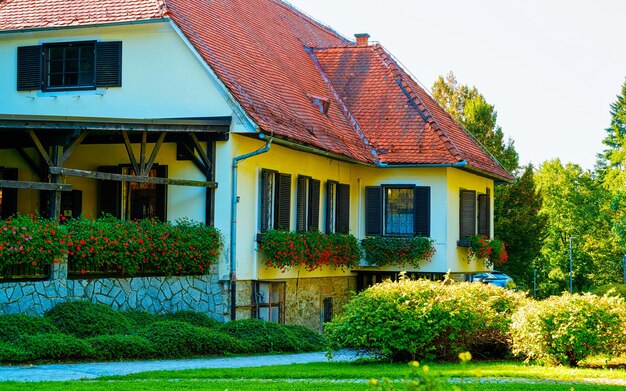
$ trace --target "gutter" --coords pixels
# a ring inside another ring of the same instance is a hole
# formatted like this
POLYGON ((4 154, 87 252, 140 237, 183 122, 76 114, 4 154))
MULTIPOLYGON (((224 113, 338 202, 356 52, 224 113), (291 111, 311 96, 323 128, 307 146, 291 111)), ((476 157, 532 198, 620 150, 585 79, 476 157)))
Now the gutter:
POLYGON ((445 167, 462 168, 468 165, 467 161, 463 160, 456 163, 449 163, 433 164, 435 163, 427 164, 395 164, 379 163, 376 165, 380 168, 436 168, 445 167))
POLYGON ((90 28, 113 27, 118 26, 135 25, 166 22, 170 22, 170 18, 166 18, 146 19, 134 20, 117 22, 82 25, 68 25, 62 26, 42 27, 38 27, 22 29, 4 30, 0 30, 0 35, 5 34, 34 33, 32 32, 52 31, 73 29, 90 28))
MULTIPOLYGON (((266 153, 270 150, 272 139, 270 138, 266 143, 265 147, 246 154, 234 157, 232 163, 232 172, 231 217, 230 244, 230 286, 231 320, 236 320, 236 280, 237 282, 236 271, 237 266, 236 257, 236 248, 237 242, 236 238, 237 226, 237 207, 238 203, 237 188, 237 183, 238 163, 251 157, 266 153)), ((261 134, 258 135, 262 140, 265 136, 261 134)))

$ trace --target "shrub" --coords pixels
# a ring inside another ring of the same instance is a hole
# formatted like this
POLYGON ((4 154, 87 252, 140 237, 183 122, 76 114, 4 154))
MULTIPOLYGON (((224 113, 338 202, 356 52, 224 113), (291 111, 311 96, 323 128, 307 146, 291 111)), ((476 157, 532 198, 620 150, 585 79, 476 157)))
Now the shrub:
POLYGON ((62 332, 76 336, 80 338, 87 338, 100 335, 117 334, 128 334, 130 331, 130 324, 127 318, 117 311, 106 305, 93 303, 85 301, 78 301, 74 302, 66 302, 58 304, 45 314, 62 332))
POLYGON ((30 336, 23 336, 18 339, 16 343, 16 347, 28 353, 29 359, 38 360, 81 359, 93 357, 93 351, 87 342, 70 335, 60 334, 41 334, 30 336))
POLYGON ((324 234, 317 231, 302 233, 273 230, 264 233, 258 249, 265 254, 264 262, 267 266, 282 269, 290 267, 297 267, 303 265, 308 270, 314 270, 326 266, 344 268, 355 266, 361 258, 361 250, 356 239, 353 235, 335 234, 324 234))
POLYGON ((160 316, 155 314, 149 313, 145 311, 132 310, 120 312, 128 321, 132 329, 140 329, 144 328, 149 325, 160 320, 160 316))
POLYGON ((369 288, 356 296, 344 308, 344 312, 326 325, 325 333, 331 349, 350 348, 374 353, 394 359, 437 358, 450 358, 471 347, 495 345, 506 342, 504 335, 509 325, 512 312, 526 300, 523 294, 484 284, 439 282, 401 278, 398 282, 386 281, 369 288))
POLYGON ((193 311, 188 310, 184 310, 171 313, 168 313, 161 315, 162 320, 166 320, 177 321, 188 323, 196 326, 210 328, 215 328, 220 323, 205 314, 193 311))
POLYGON ((286 352, 295 352, 299 351, 298 341, 292 332, 289 332, 285 326, 257 319, 246 319, 228 322, 222 325, 221 329, 229 335, 242 342, 246 348, 246 352, 253 353, 286 352))
POLYGON ((594 289, 593 293, 599 296, 604 296, 602 295, 608 294, 612 295, 619 296, 626 299, 626 284, 607 284, 594 289))
POLYGON ((98 360, 115 360, 131 358, 140 358, 145 359, 154 356, 155 352, 150 343, 147 339, 139 336, 115 335, 105 335, 92 338, 87 341, 90 345, 92 349, 94 357, 98 360))
POLYGON ((9 265, 30 264, 35 267, 49 265, 61 255, 63 248, 57 222, 53 220, 43 219, 38 216, 25 216, 20 214, 4 221, 0 220, 0 270, 9 265))
POLYGON ((612 357, 626 350, 626 331, 623 327, 626 322, 626 308, 624 300, 620 297, 571 294, 566 293, 561 296, 554 296, 542 301, 529 303, 521 308, 514 314, 511 332, 514 353, 525 356, 531 360, 536 360, 549 364, 561 364, 575 366, 587 356, 604 354, 612 357))
POLYGON ((160 321, 150 325, 140 332, 140 336, 145 337, 152 345, 158 356, 177 358, 209 354, 223 354, 229 352, 236 353, 241 352, 243 348, 240 342, 225 334, 206 328, 195 326, 188 323, 177 321, 160 321))
POLYGON ((421 263, 430 261, 436 251, 430 238, 417 236, 409 238, 401 237, 368 237, 363 239, 361 243, 365 252, 366 259, 370 265, 384 266, 385 265, 407 265, 415 267, 419 267, 421 263))
POLYGON ((309 352, 314 351, 323 351, 326 347, 326 343, 325 339, 321 334, 306 327, 298 325, 286 325, 284 326, 296 342, 297 346, 297 351, 309 352))
POLYGON ((218 260, 223 241, 221 234, 216 228, 185 219, 176 220, 176 224, 158 222, 152 218, 139 221, 122 221, 110 216, 97 219, 82 217, 68 221, 65 228, 66 232, 65 237, 69 259, 73 269, 85 272, 94 268, 106 271, 114 271, 124 274, 133 275, 143 270, 155 271, 167 275, 191 275, 208 274, 211 266, 218 260))
POLYGON ((13 346, 3 342, 0 342, 0 363, 6 363, 21 362, 28 361, 32 356, 31 354, 18 347, 13 346))
POLYGON ((59 332, 49 319, 36 316, 32 316, 21 314, 10 314, 6 315, 0 315, 0 341, 5 342, 11 342, 21 335, 33 335, 51 333, 55 333, 59 332))

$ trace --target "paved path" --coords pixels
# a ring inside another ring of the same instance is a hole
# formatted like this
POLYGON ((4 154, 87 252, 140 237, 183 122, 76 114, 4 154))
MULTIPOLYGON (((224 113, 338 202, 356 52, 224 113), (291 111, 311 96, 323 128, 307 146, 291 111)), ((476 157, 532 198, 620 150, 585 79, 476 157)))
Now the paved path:
MULTIPOLYGON (((133 373, 162 370, 177 370, 203 368, 233 368, 296 364, 301 363, 328 362, 325 352, 310 353, 222 358, 145 361, 84 363, 72 364, 57 364, 18 366, 0 366, 0 381, 15 381, 28 382, 51 381, 64 381, 82 379, 90 379, 102 376, 124 375, 133 373)), ((354 361, 358 357, 351 351, 340 351, 333 357, 333 361, 354 361)))

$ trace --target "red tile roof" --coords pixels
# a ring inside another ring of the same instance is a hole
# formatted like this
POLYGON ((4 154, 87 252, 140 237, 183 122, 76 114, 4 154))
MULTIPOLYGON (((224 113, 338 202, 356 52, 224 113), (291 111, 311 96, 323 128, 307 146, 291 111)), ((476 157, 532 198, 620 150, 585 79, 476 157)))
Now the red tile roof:
POLYGON ((293 8, 276 0, 0 0, 0 30, 9 30, 58 26, 88 25, 163 18, 168 16, 178 26, 253 121, 266 133, 301 144, 321 149, 365 163, 410 164, 453 164, 465 161, 468 167, 496 178, 510 179, 510 175, 481 149, 380 46, 357 47, 330 29, 309 18, 293 8), (315 105, 315 101, 330 102, 327 113, 315 105))
POLYGON ((87 25, 122 22, 161 18, 165 16, 165 9, 164 0, 27 0, 0 0, 0 30, 12 30, 38 28, 87 25))

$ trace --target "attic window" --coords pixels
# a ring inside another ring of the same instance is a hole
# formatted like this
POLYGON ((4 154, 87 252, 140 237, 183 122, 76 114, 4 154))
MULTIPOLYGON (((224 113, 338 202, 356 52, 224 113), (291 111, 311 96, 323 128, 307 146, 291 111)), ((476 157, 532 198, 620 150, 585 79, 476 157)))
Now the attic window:
POLYGON ((328 98, 317 96, 318 95, 307 94, 307 96, 313 105, 315 105, 319 110, 322 114, 327 114, 328 111, 330 106, 330 101, 328 98))

